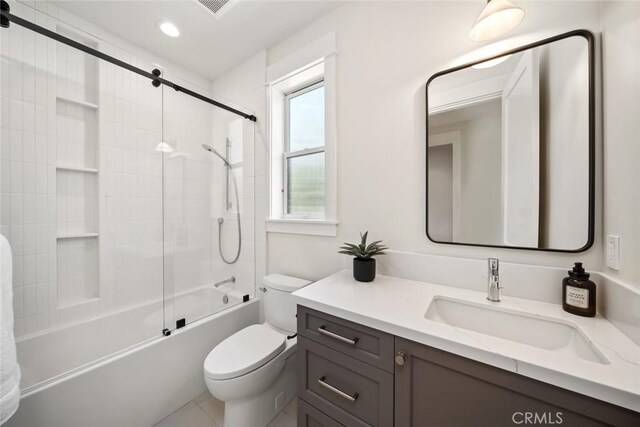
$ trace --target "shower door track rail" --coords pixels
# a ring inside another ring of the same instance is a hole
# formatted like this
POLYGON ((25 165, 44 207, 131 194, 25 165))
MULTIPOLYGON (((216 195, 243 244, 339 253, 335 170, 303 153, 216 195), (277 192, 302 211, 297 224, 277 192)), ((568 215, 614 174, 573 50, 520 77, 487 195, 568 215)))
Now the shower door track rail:
POLYGON ((4 0, 0 0, 0 11, 1 17, 0 26, 4 28, 9 28, 11 22, 79 50, 98 58, 142 76, 151 80, 154 87, 158 87, 164 85, 195 98, 240 116, 254 122, 257 120, 255 115, 245 113, 239 110, 229 106, 160 77, 161 73, 158 69, 148 72, 116 58, 111 56, 50 30, 31 22, 10 13, 10 5, 4 0))

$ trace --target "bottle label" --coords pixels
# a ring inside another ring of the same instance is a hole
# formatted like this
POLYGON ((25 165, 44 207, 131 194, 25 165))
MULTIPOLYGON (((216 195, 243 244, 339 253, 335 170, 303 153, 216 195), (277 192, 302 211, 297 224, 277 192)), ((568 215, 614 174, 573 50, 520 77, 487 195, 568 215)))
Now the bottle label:
POLYGON ((565 299, 567 304, 574 307, 586 309, 589 308, 589 290, 571 286, 566 286, 566 292, 565 299))

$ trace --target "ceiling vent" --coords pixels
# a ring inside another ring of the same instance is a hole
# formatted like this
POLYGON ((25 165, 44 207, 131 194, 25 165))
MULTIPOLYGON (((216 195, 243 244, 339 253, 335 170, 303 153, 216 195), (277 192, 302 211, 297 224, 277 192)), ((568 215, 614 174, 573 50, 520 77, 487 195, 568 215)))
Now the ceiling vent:
POLYGON ((218 19, 222 17, 238 0, 197 0, 200 4, 206 8, 214 17, 218 19))

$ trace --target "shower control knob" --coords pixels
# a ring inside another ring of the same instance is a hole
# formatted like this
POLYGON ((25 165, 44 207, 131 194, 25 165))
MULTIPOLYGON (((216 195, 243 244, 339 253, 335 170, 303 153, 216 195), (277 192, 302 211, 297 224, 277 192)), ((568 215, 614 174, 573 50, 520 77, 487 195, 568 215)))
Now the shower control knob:
POLYGON ((405 363, 405 353, 401 351, 397 353, 395 357, 395 363, 400 366, 403 366, 405 363))
POLYGON ((259 290, 263 292, 264 293, 268 292, 266 291, 268 290, 264 287, 259 287, 259 290))

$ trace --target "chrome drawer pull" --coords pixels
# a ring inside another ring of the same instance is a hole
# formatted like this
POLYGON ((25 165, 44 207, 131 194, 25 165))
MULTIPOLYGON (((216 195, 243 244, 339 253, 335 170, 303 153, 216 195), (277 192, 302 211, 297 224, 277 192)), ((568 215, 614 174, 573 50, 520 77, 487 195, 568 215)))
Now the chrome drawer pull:
POLYGON ((355 337, 352 339, 336 334, 327 330, 326 330, 324 326, 321 326, 317 329, 319 333, 335 339, 340 341, 351 345, 355 345, 357 343, 358 339, 359 338, 355 337))
POLYGON ((318 379, 318 383, 323 387, 329 390, 343 398, 351 402, 355 402, 358 397, 358 393, 354 393, 354 395, 353 396, 346 393, 331 385, 326 382, 325 381, 326 377, 322 376, 322 377, 318 379))

